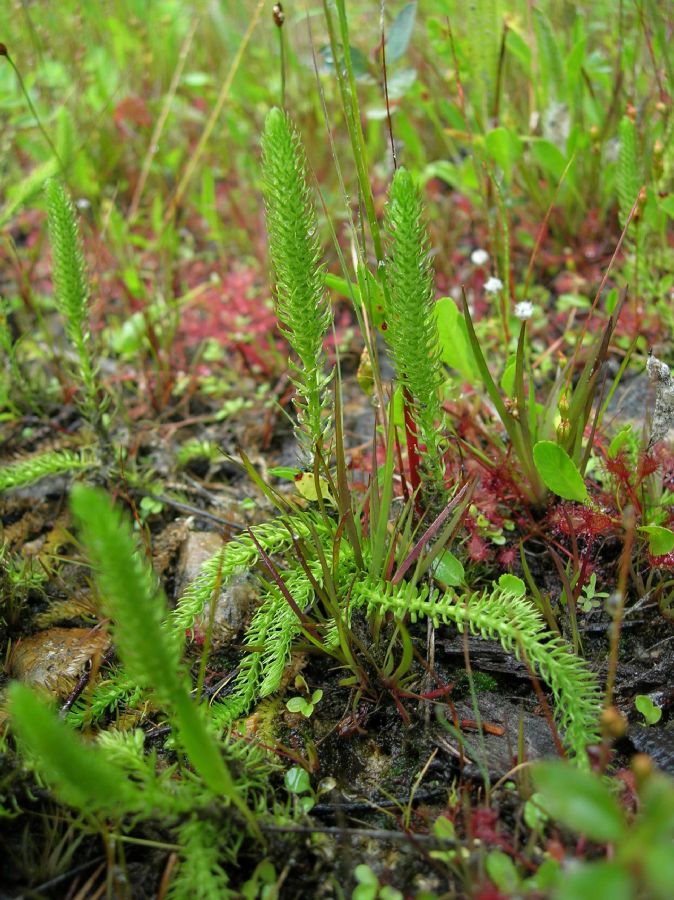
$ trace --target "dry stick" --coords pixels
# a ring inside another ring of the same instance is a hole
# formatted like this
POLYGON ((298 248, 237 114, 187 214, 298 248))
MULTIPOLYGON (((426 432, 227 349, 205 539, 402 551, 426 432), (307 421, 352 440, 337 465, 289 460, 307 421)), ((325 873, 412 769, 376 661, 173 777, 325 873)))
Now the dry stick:
POLYGON ((160 138, 165 126, 192 43, 195 34, 201 18, 196 16, 183 42, 169 87, 164 99, 159 117, 154 128, 144 160, 140 175, 134 191, 127 219, 128 223, 133 221, 137 214, 140 201, 153 161, 158 149, 160 138))
POLYGON ((590 322, 595 311, 611 270, 624 241, 627 231, 639 205, 642 187, 633 205, 613 254, 597 291, 589 312, 587 317, 584 322, 579 336, 576 345, 572 359, 572 365, 575 365, 577 355, 581 347, 590 322))
POLYGON ((605 707, 609 707, 612 703, 617 671, 620 634, 623 617, 632 547, 633 547, 636 529, 636 519, 633 508, 628 507, 624 512, 625 540, 620 560, 617 590, 618 603, 612 613, 612 622, 609 629, 609 653, 605 703, 605 707))
POLYGON ((501 90, 503 79, 503 73, 505 58, 508 27, 507 22, 504 21, 501 39, 499 53, 499 58, 497 66, 496 81, 494 96, 494 101, 492 113, 492 118, 495 126, 499 126, 501 90))
POLYGON ((663 84, 660 70, 657 63, 653 46, 651 31, 646 20, 644 12, 643 3, 636 3, 640 22, 642 27, 647 48, 653 67, 654 76, 657 82, 659 95, 661 101, 666 101, 668 95, 663 84))
POLYGON ((57 150, 48 133, 44 127, 30 96, 20 71, 10 55, 7 47, 4 43, 0 43, 0 56, 4 56, 13 70, 16 76, 22 93, 42 135, 54 156, 65 180, 67 175, 65 166, 57 150))
MULTIPOLYGON (((357 233, 350 210, 348 195, 332 132, 324 91, 320 78, 310 17, 306 9, 306 21, 316 83, 328 139, 340 188, 349 219, 349 226, 356 255, 365 267, 365 260, 359 249, 357 233)), ((381 379, 376 337, 376 333, 373 333, 366 302, 363 302, 360 316, 366 346, 370 355, 374 374, 375 388, 379 402, 378 413, 381 418, 384 433, 387 432, 386 402, 381 379)), ((345 277, 347 279, 347 267, 322 194, 319 188, 319 197, 332 233, 334 245, 345 277)), ((355 298, 350 290, 352 304, 358 315, 355 298)))
POLYGON ((381 41, 382 68, 387 124, 390 142, 394 172, 398 167, 390 107, 386 55, 386 46, 385 23, 384 17, 385 9, 385 0, 381 0, 380 15, 381 41))
POLYGON ((286 76, 285 43, 283 31, 283 25, 285 21, 285 16, 282 5, 280 2, 274 5, 273 10, 273 19, 278 31, 280 60, 281 87, 280 104, 284 110, 286 107, 286 76))
POLYGON ((259 0, 247 29, 237 50, 222 86, 215 105, 194 151, 190 157, 164 217, 163 226, 167 226, 173 217, 178 206, 187 188, 229 95, 234 78, 240 66, 244 54, 259 20, 266 0, 259 0))
POLYGON ((524 291, 524 300, 528 295, 530 281, 534 264, 540 248, 553 208, 562 185, 571 166, 575 159, 575 151, 567 163, 561 175, 546 213, 539 229, 526 273, 524 291))

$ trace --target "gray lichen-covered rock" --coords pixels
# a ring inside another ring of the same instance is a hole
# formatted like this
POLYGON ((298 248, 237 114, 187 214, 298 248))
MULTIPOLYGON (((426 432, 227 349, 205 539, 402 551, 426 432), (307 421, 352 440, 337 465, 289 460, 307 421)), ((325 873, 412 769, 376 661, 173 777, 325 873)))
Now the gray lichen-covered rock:
POLYGON ((659 441, 666 437, 669 430, 674 424, 674 382, 668 365, 660 361, 654 356, 649 356, 647 363, 647 370, 650 380, 655 384, 655 405, 653 413, 649 443, 649 448, 659 441))
MULTIPOLYGON (((257 596, 254 579, 248 572, 234 577, 221 591, 216 603, 213 624, 213 645, 216 649, 229 643, 243 627, 248 613, 257 596)), ((176 573, 175 598, 179 598, 185 589, 198 575, 202 565, 223 547, 223 538, 215 532, 191 532, 181 546, 176 573)), ((195 623, 195 630, 204 633, 208 625, 209 611, 207 606, 195 623)))

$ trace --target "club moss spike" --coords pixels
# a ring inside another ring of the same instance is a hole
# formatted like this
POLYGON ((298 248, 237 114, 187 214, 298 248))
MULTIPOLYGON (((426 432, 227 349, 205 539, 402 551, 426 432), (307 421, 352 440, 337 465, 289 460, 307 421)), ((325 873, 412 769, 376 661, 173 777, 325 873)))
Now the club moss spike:
POLYGON ((434 310, 434 286, 433 271, 428 255, 430 242, 423 216, 423 207, 420 195, 409 172, 401 167, 394 176, 385 213, 385 227, 387 235, 387 270, 388 292, 386 305, 387 339, 390 346, 398 383, 405 389, 420 442, 425 448, 422 453, 422 486, 427 497, 442 498, 445 494, 441 448, 442 431, 439 426, 443 419, 439 391, 443 378, 437 326, 434 310))
POLYGON ((102 423, 97 374, 91 351, 91 338, 88 319, 89 307, 89 289, 76 214, 73 204, 64 186, 59 180, 51 179, 45 185, 49 234, 52 253, 52 270, 55 304, 64 321, 65 332, 78 357, 78 367, 76 376, 81 388, 81 412, 101 437, 105 437, 102 423))
POLYGON ((295 404, 297 415, 296 431, 303 465, 311 465, 317 443, 327 444, 331 418, 331 399, 328 387, 331 375, 326 375, 323 342, 331 322, 331 313, 325 290, 325 272, 321 259, 316 213, 311 200, 306 171, 306 157, 299 135, 288 116, 280 108, 273 108, 268 115, 262 140, 262 163, 269 243, 274 282, 276 312, 281 328, 297 358, 290 362, 292 380, 296 389, 295 404))

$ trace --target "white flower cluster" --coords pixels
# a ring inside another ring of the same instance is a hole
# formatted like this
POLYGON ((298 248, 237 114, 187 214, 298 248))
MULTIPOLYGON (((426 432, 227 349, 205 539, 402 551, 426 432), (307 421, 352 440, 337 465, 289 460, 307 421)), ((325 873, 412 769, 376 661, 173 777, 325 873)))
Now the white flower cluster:
POLYGON ((534 307, 530 301, 521 301, 516 304, 514 308, 514 313, 515 317, 522 321, 530 319, 533 315, 534 307))
POLYGON ((482 266, 486 264, 489 260, 489 256, 488 252, 483 249, 478 248, 472 252, 470 259, 473 264, 477 266, 482 266))

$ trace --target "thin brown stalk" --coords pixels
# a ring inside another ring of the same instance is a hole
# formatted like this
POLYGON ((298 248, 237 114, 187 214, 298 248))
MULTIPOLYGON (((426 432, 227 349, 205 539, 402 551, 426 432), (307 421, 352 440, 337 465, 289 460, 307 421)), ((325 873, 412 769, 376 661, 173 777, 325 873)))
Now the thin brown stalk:
POLYGON ((261 16, 266 0, 258 0, 257 6, 252 14, 248 27, 234 56, 220 90, 217 100, 200 138, 194 150, 190 156, 182 176, 168 206, 163 222, 164 228, 172 220, 186 190, 199 163, 224 106, 228 99, 235 76, 239 68, 248 45, 261 16))
POLYGON ((132 222, 136 217, 142 194, 155 156, 159 147, 159 142, 167 120, 184 68, 200 19, 197 14, 194 19, 181 47, 175 69, 168 89, 165 95, 161 110, 150 139, 149 145, 142 165, 141 172, 135 187, 128 214, 127 221, 132 222))

